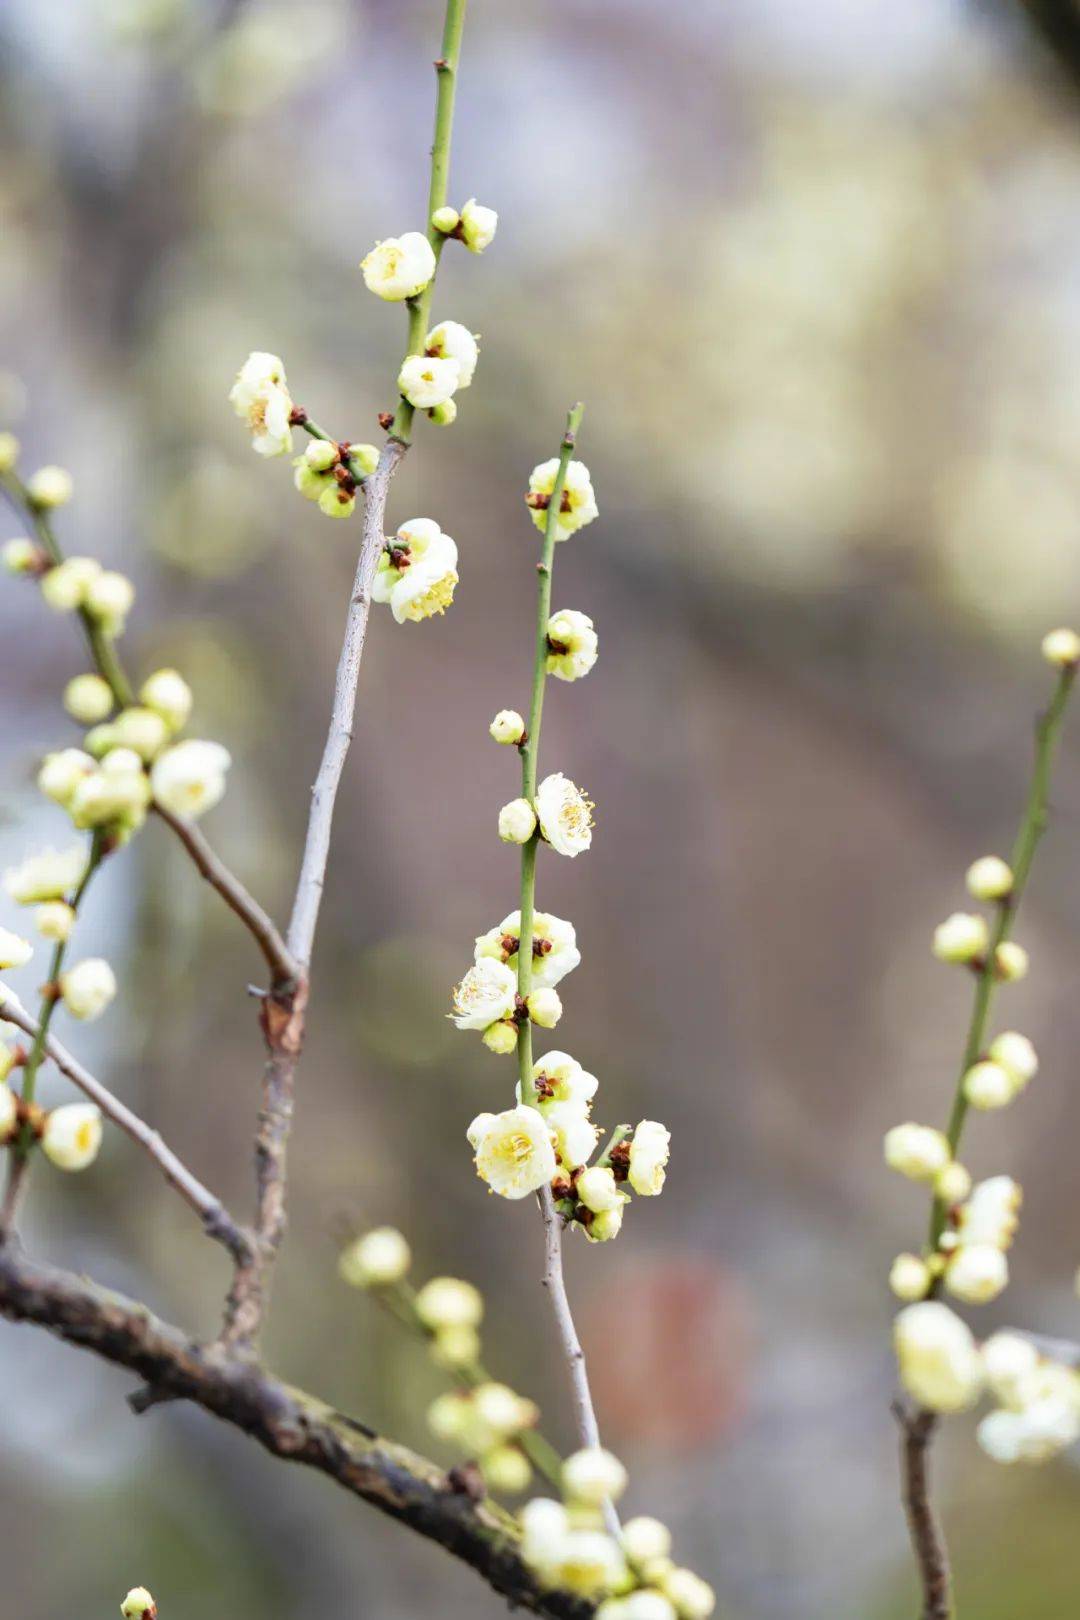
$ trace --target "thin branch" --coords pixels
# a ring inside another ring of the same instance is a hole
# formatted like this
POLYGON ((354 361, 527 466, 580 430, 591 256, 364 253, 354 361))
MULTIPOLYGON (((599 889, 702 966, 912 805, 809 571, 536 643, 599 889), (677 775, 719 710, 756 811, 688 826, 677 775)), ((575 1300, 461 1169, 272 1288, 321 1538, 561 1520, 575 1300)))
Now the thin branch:
POLYGON ((0 1249, 0 1312, 11 1320, 33 1323, 136 1374, 163 1398, 186 1399, 253 1438, 274 1456, 320 1471, 344 1488, 460 1558, 511 1603, 553 1620, 590 1620, 594 1605, 564 1590, 545 1588, 519 1556, 517 1531, 512 1517, 492 1501, 473 1501, 430 1461, 387 1439, 307 1393, 283 1383, 253 1361, 191 1340, 183 1331, 154 1317, 145 1307, 76 1275, 31 1261, 12 1242, 0 1249))
POLYGON ((929 1465, 931 1443, 938 1426, 937 1415, 926 1411, 909 1412, 898 1402, 892 1408, 901 1432, 900 1454, 902 1497, 922 1590, 921 1620, 950 1620, 953 1615, 951 1570, 947 1545, 932 1499, 929 1465))
POLYGON ((11 993, 0 985, 0 1016, 42 1043, 42 1050, 65 1076, 98 1106, 103 1114, 145 1150, 158 1166, 165 1178, 198 1215, 207 1233, 226 1248, 237 1263, 245 1263, 250 1256, 251 1240, 241 1229, 218 1198, 207 1189, 153 1129, 84 1068, 72 1054, 52 1036, 42 1034, 42 1027, 11 993))
MULTIPOLYGON (((582 1446, 592 1448, 600 1447, 600 1435, 592 1399, 584 1353, 577 1334, 565 1286, 562 1257, 563 1220, 556 1210, 550 1187, 544 1187, 539 1194, 545 1237, 545 1262, 542 1282, 549 1296, 570 1378, 576 1429, 582 1446)), ((603 1506, 609 1532, 617 1536, 621 1527, 614 1504, 608 1499, 603 1506)))
POLYGON ((214 851, 197 824, 174 814, 160 805, 154 804, 153 809, 160 819, 172 829, 188 853, 201 876, 213 887, 245 925, 259 947, 271 971, 275 985, 288 986, 296 981, 300 973, 299 964, 270 916, 214 851))

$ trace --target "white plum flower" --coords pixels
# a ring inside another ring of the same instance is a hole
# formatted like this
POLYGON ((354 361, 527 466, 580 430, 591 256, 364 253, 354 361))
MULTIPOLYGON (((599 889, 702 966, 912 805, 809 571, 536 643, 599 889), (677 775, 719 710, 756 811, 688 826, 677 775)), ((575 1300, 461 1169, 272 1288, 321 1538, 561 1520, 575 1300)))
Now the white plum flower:
POLYGON ((556 852, 572 858, 591 847, 594 805, 577 786, 562 773, 552 773, 539 784, 536 796, 536 814, 543 837, 556 852))
POLYGON ((552 1572, 558 1585, 582 1596, 591 1597, 618 1587, 625 1581, 627 1571, 621 1549, 612 1537, 598 1530, 571 1529, 565 1538, 552 1572))
MULTIPOLYGON (((572 924, 550 914, 534 912, 532 985, 536 988, 552 988, 580 963, 581 958, 576 943, 576 933, 572 924)), ((517 909, 502 920, 499 926, 476 938, 475 961, 491 958, 506 964, 516 971, 520 936, 521 914, 517 909)))
POLYGON ((436 266, 435 254, 426 236, 422 232, 410 231, 397 238, 391 238, 378 242, 360 264, 368 289, 386 301, 400 301, 413 297, 424 289, 435 274, 436 266))
POLYGON ((457 1028, 483 1030, 492 1024, 506 1019, 515 1011, 517 991, 516 973, 504 963, 489 956, 476 961, 453 992, 453 1019, 457 1028))
MULTIPOLYGON (((568 465, 554 535, 555 541, 564 541, 598 516, 598 509, 588 469, 583 463, 572 459, 568 465)), ((529 481, 529 498, 534 523, 543 533, 546 529, 548 515, 545 497, 550 497, 554 490, 559 468, 559 458, 553 458, 533 468, 529 481), (540 504, 533 504, 532 498, 537 498, 540 504)))
POLYGON ((253 448, 262 456, 275 456, 292 450, 292 432, 290 421, 293 405, 288 389, 283 361, 276 355, 263 351, 253 351, 244 363, 228 397, 237 415, 246 420, 252 435, 253 448))
POLYGON ((497 211, 489 207, 478 204, 474 197, 468 200, 463 206, 460 212, 460 233, 465 246, 474 253, 480 253, 490 245, 496 234, 498 219, 497 211))
POLYGON ((477 338, 466 326, 452 319, 440 323, 429 332, 425 340, 426 355, 456 362, 458 369, 457 388, 464 389, 470 385, 475 373, 479 352, 477 338))
POLYGON ((945 1286, 952 1295, 972 1304, 987 1303, 996 1298, 1008 1284, 1008 1263, 1004 1253, 996 1246, 984 1243, 963 1244, 953 1252, 947 1264, 944 1276, 945 1286))
POLYGON ((418 621, 443 612, 451 604, 458 581, 456 542, 442 531, 435 519, 415 518, 399 527, 394 540, 381 553, 372 588, 374 602, 389 604, 396 622, 418 621))
POLYGON ((1003 1175, 989 1178, 977 1184, 957 1213, 957 1240, 962 1245, 986 1244, 1005 1250, 1010 1246, 1019 1222, 1019 1211, 1022 1201, 1022 1191, 1018 1183, 1009 1176, 1003 1175))
POLYGON ((0 927, 0 970, 14 969, 25 965, 33 955, 33 947, 31 943, 12 931, 0 927))
POLYGON ((657 1121, 643 1120, 636 1127, 629 1146, 628 1178, 633 1189, 641 1196, 655 1196, 662 1191, 666 1177, 666 1167, 670 1152, 670 1131, 657 1121))
POLYGON ((574 1184, 574 1191, 577 1198, 586 1208, 596 1214, 615 1209, 626 1197, 618 1189, 613 1172, 609 1166, 596 1165, 584 1168, 574 1184))
POLYGON ((979 1444, 994 1461, 1007 1464, 1019 1462, 1034 1464, 1049 1461, 1080 1438, 1080 1413, 1065 1400, 1049 1399, 1032 1403, 1019 1411, 1001 1409, 990 1414, 981 1421, 976 1432, 979 1444))
POLYGON ((566 682, 581 678, 591 670, 597 660, 598 638, 592 620, 588 615, 573 609, 564 609, 551 616, 548 622, 546 672, 566 682))
POLYGON ((470 1140, 474 1148, 477 1173, 496 1194, 511 1199, 519 1199, 549 1183, 556 1173, 556 1160, 550 1132, 545 1121, 534 1108, 519 1106, 489 1117, 484 1129, 471 1128, 470 1140))
POLYGON ((976 1343, 967 1325, 947 1306, 937 1301, 923 1301, 906 1307, 897 1315, 894 1325, 894 1341, 901 1383, 913 1398, 934 1411, 947 1412, 962 1410, 975 1402, 983 1385, 984 1371, 976 1343))
POLYGON ((223 797, 226 785, 226 773, 231 763, 231 755, 217 742, 189 739, 169 747, 155 760, 150 773, 150 782, 155 802, 172 813, 185 819, 195 819, 216 805, 223 797))
POLYGON ((557 1102, 548 1106, 542 1116, 554 1137, 557 1156, 566 1170, 571 1171, 587 1164, 597 1145, 599 1130, 589 1117, 586 1107, 574 1102, 557 1102))
POLYGON ((460 382, 460 369, 457 361, 425 355, 409 355, 403 362, 398 375, 399 392, 417 409, 431 410, 450 401, 460 382))
POLYGON ((60 975, 59 986, 64 1003, 71 1015, 81 1020, 91 1021, 99 1017, 108 1007, 116 995, 117 985, 114 973, 108 962, 101 958, 86 958, 60 975))
MULTIPOLYGON (((549 1104, 555 1102, 569 1102, 588 1107, 598 1088, 597 1078, 585 1070, 581 1064, 568 1053, 553 1049, 534 1062, 532 1074, 536 1103, 542 1110, 549 1104)), ((520 1081, 518 1087, 520 1101, 520 1081)))
POLYGON ((64 898, 79 886, 86 872, 88 861, 88 849, 83 845, 75 845, 64 851, 47 849, 26 858, 17 866, 5 870, 3 882, 6 892, 17 904, 30 905, 64 898))
POLYGON ((988 1386, 998 1400, 1005 1406, 1019 1406, 1023 1404, 1023 1393, 1039 1365, 1039 1354, 1031 1341, 1016 1333, 1002 1331, 994 1334, 982 1344, 981 1353, 988 1386))
POLYGON ((47 1117, 42 1137, 42 1149, 55 1166, 66 1171, 78 1171, 88 1167, 96 1157, 102 1140, 102 1122, 100 1110, 93 1104, 71 1104, 53 1110, 47 1117))

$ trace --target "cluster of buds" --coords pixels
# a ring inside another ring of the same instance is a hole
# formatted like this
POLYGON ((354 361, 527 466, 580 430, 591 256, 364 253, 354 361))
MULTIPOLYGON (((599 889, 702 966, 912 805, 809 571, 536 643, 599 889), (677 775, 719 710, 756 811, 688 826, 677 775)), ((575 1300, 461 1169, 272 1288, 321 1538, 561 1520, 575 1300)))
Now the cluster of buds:
MULTIPOLYGON (((894 1294, 908 1303, 895 1319, 894 1340, 902 1386, 924 1409, 945 1413, 968 1409, 986 1392, 998 1403, 978 1428, 978 1440, 989 1455, 1000 1462, 1045 1461, 1080 1437, 1080 1376, 1070 1367, 1043 1356, 1028 1338, 1013 1332, 996 1333, 980 1346, 967 1324, 936 1295, 942 1289, 966 1304, 983 1304, 998 1298, 1008 1283, 1007 1252, 1015 1236, 1022 1197, 1020 1186, 1008 1175, 997 1175, 976 1183, 954 1155, 965 1108, 996 1111, 1018 1098, 1040 1067, 1033 1043, 1022 1033, 1010 1029, 994 1037, 961 1074, 957 1107, 949 1137, 932 1127, 911 1123, 896 1126, 885 1135, 886 1164, 909 1178, 930 1185, 936 1202, 930 1243, 922 1254, 903 1253, 894 1260, 889 1279, 894 1294)), ((966 887, 971 898, 997 908, 993 925, 981 912, 955 912, 934 931, 933 950, 939 960, 968 966, 988 984, 1022 979, 1028 968, 1027 952, 1005 937, 1016 899, 1017 880, 1011 864, 997 855, 978 858, 966 871, 966 887)), ((1042 655, 1070 680, 1080 661, 1080 636, 1060 629, 1043 639, 1042 655)))
POLYGON ((412 1258, 406 1238, 393 1227, 380 1227, 364 1233, 347 1246, 339 1260, 339 1274, 348 1284, 370 1291, 390 1305, 398 1319, 406 1320, 427 1342, 433 1362, 455 1379, 455 1387, 435 1400, 428 1411, 429 1426, 436 1436, 459 1447, 470 1464, 479 1468, 485 1488, 513 1494, 527 1488, 533 1472, 520 1440, 539 1420, 537 1405, 505 1385, 489 1379, 482 1369, 480 1328, 484 1310, 483 1297, 471 1282, 448 1276, 434 1277, 415 1292, 406 1281, 412 1258))
POLYGON ((295 488, 305 499, 317 503, 324 515, 334 518, 350 517, 355 508, 357 490, 376 468, 379 456, 378 448, 371 444, 351 444, 347 441, 337 442, 316 437, 293 462, 295 488))
POLYGON ((522 1558, 542 1580, 598 1603, 597 1620, 708 1620, 717 1602, 712 1588, 692 1571, 676 1566, 671 1556, 672 1537, 667 1527, 655 1518, 643 1516, 630 1519, 615 1534, 605 1527, 604 1507, 620 1498, 627 1487, 627 1473, 619 1459, 596 1446, 582 1450, 567 1458, 562 1469, 563 1501, 538 1497, 520 1511, 522 1558))

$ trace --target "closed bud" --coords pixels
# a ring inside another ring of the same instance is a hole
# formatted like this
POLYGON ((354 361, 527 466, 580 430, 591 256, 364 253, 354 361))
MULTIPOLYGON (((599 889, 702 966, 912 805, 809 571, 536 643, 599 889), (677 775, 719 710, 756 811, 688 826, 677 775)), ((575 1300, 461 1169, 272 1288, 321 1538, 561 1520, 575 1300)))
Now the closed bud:
POLYGON ((884 1154, 886 1165, 910 1179, 921 1181, 931 1180, 951 1160, 951 1151, 947 1138, 938 1129, 909 1122, 894 1127, 887 1132, 884 1139, 884 1154))
POLYGON ((40 588, 43 599, 49 607, 58 612, 72 612, 83 606, 88 588, 101 571, 101 566, 94 558, 72 557, 49 569, 41 577, 40 588))
POLYGON ((64 709, 82 725, 92 726, 106 719, 113 710, 114 698, 108 683, 99 674, 87 673, 75 677, 66 684, 63 696, 64 709))
POLYGON ((995 975, 1001 982, 1016 982, 1026 977, 1029 969, 1029 957, 1027 951, 1017 943, 1010 941, 1005 941, 997 947, 995 955, 995 975))
POLYGON ((934 1190, 937 1197, 950 1206, 961 1202, 968 1197, 972 1186, 972 1179, 969 1171, 959 1162, 953 1161, 942 1168, 934 1178, 934 1190))
POLYGON ((516 710, 504 709, 496 714, 489 727, 489 733, 497 743, 507 745, 520 743, 525 733, 525 723, 523 718, 516 710))
POLYGON ((112 724, 113 746, 131 749, 146 762, 152 762, 169 740, 169 728, 160 714, 147 707, 135 706, 123 710, 112 724))
POLYGON ((575 1184, 574 1190, 579 1202, 592 1212, 599 1213, 616 1208, 623 1201, 624 1195, 618 1189, 612 1169, 604 1166, 590 1166, 582 1171, 575 1184))
POLYGON ((487 1048, 498 1055, 508 1055, 516 1050, 518 1040, 516 1027, 512 1022, 500 1021, 490 1025, 483 1031, 482 1040, 487 1048))
POLYGON ((434 1362, 445 1369, 453 1371, 473 1367, 480 1357, 480 1337, 475 1327, 464 1325, 443 1327, 435 1331, 431 1346, 431 1357, 434 1362))
POLYGON ((968 869, 966 876, 966 885, 973 898, 984 901, 996 901, 1007 897, 1013 891, 1014 875, 1008 863, 996 856, 986 856, 975 861, 968 869))
POLYGON ((318 505, 323 514, 332 518, 347 518, 352 515, 356 504, 355 495, 347 491, 334 481, 326 487, 318 497, 318 505))
POLYGON ((1048 662, 1060 668, 1072 668, 1080 661, 1080 638, 1074 630, 1062 628, 1048 633, 1044 638, 1041 645, 1042 655, 1048 662))
POLYGON ((666 1577, 663 1587, 664 1593, 675 1607, 680 1620, 707 1620, 715 1608, 716 1598, 714 1591, 704 1580, 688 1569, 678 1567, 666 1577))
POLYGON ((53 465, 47 465, 34 472, 27 481, 27 493, 32 503, 39 508, 48 509, 57 507, 67 503, 73 496, 73 481, 70 474, 63 468, 53 465))
POLYGON ((428 411, 429 418, 434 424, 439 426, 452 425, 456 419, 458 412, 457 402, 451 398, 438 404, 428 411))
POLYGON ((486 1485, 491 1490, 508 1494, 519 1494, 528 1487, 532 1477, 532 1470, 528 1460, 519 1447, 504 1444, 486 1452, 481 1459, 481 1467, 486 1485))
POLYGON ((986 952, 989 942, 989 932, 985 918, 977 914, 957 913, 951 915, 935 929, 933 940, 933 953, 942 961, 961 964, 971 962, 986 952))
POLYGON ((377 446, 369 443, 350 444, 349 456, 350 466, 356 476, 367 478, 375 472, 380 458, 380 452, 377 446))
POLYGON ((460 223, 462 239, 470 252, 479 253, 488 247, 495 237, 498 220, 498 213, 489 207, 478 204, 475 199, 471 199, 463 205, 460 214, 460 223))
POLYGON ((548 987, 532 991, 527 999, 528 1014, 532 1022, 542 1028, 555 1028, 562 1015, 562 1005, 560 997, 555 989, 548 987))
POLYGON ((499 813, 498 822, 499 836, 503 841, 518 844, 525 844, 534 834, 537 823, 536 813, 528 800, 524 798, 518 798, 503 806, 499 813))
POLYGON ((0 927, 0 970, 17 968, 26 964, 33 956, 33 947, 30 942, 11 931, 0 927))
POLYGON ((60 976, 60 990, 65 1005, 73 1017, 88 1021, 98 1018, 113 1000, 117 989, 115 977, 108 962, 100 958, 87 958, 60 976))
POLYGON ((447 235, 452 234, 457 228, 460 221, 460 215, 454 207, 444 206, 435 210, 431 217, 431 225, 442 234, 447 235))
POLYGON ((78 749, 70 748, 57 751, 46 756, 37 774, 37 786, 45 796, 65 807, 69 804, 79 784, 95 770, 95 762, 91 755, 78 749))
POLYGON ((564 1461, 562 1472, 562 1486, 567 1497, 587 1505, 601 1505, 606 1501, 615 1501, 624 1493, 627 1483, 626 1467, 612 1454, 600 1447, 588 1447, 575 1452, 564 1461))
POLYGON ((156 1620, 157 1610, 153 1597, 145 1587, 138 1587, 129 1591, 121 1606, 121 1613, 125 1620, 156 1620))
POLYGON ((930 1288, 931 1278, 928 1266, 919 1256, 909 1253, 904 1253, 897 1256, 892 1265, 889 1275, 889 1286, 894 1295, 906 1303, 924 1299, 930 1288))
POLYGON ((961 1410, 973 1404, 981 1391, 984 1376, 981 1359, 974 1339, 966 1324, 947 1306, 937 1301, 923 1301, 908 1306, 897 1315, 894 1325, 894 1339, 901 1383, 913 1398, 934 1411, 949 1412, 961 1410))
POLYGON ((339 1276, 351 1286, 363 1288, 386 1286, 401 1280, 408 1272, 411 1262, 411 1251, 405 1238, 397 1229, 388 1226, 374 1229, 360 1236, 342 1252, 338 1264, 339 1276))
POLYGON ((156 713, 164 720, 170 731, 175 733, 183 728, 189 719, 193 703, 193 698, 190 686, 175 669, 165 668, 153 672, 142 685, 139 695, 141 703, 156 713))
POLYGON ((3 565, 8 572, 16 575, 34 572, 41 554, 34 542, 26 538, 15 538, 5 543, 2 550, 3 565))
POLYGON ((89 584, 85 593, 84 606, 110 635, 119 634, 135 599, 135 588, 127 577, 117 571, 101 571, 89 584))
POLYGON ((595 1215, 586 1229, 586 1235, 592 1243, 611 1241, 619 1235, 623 1222, 626 1205, 630 1202, 626 1195, 622 1195, 619 1202, 611 1208, 603 1210, 595 1215))
POLYGON ((305 449, 303 458, 308 467, 317 473, 325 472, 335 466, 339 459, 338 445, 328 440, 313 440, 305 449))
POLYGON ((964 1095, 972 1106, 984 1110, 998 1109, 1010 1103, 1018 1090, 1012 1073, 996 1062, 985 1060, 975 1064, 966 1072, 963 1082, 964 1095))
POLYGON ((983 1304, 995 1299, 1006 1287, 1008 1280, 1008 1262, 1003 1252, 994 1245, 978 1243, 962 1245, 950 1258, 944 1273, 945 1286, 952 1294, 970 1304, 983 1304))
POLYGON ((415 1300, 416 1312, 422 1322, 432 1330, 460 1326, 477 1326, 483 1317, 483 1299, 478 1290, 467 1281, 451 1277, 437 1277, 432 1279, 419 1290, 415 1300))
POLYGON ((622 1525, 621 1536, 623 1548, 629 1560, 636 1565, 643 1565, 653 1560, 667 1557, 670 1553, 672 1542, 671 1533, 667 1526, 655 1518, 643 1515, 632 1518, 622 1525))
POLYGON ((0 432, 0 474, 7 474, 14 470, 17 464, 20 448, 19 442, 15 435, 8 431, 0 432))
POLYGON ((990 1058, 1010 1072, 1017 1084, 1018 1089, 1022 1089, 1034 1076, 1038 1069, 1038 1058, 1032 1042, 1026 1036, 1014 1031, 1007 1031, 996 1037, 989 1049, 990 1058))
POLYGON ((65 941, 69 938, 75 923, 76 915, 74 909, 64 901, 54 901, 41 904, 33 913, 33 923, 38 932, 45 938, 58 943, 65 941))

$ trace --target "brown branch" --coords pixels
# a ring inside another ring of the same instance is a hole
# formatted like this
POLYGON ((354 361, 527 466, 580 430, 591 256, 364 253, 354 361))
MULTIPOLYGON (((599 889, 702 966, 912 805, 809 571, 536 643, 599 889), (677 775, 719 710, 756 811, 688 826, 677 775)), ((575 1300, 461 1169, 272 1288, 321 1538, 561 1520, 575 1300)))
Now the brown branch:
POLYGON ((283 1383, 251 1360, 194 1341, 138 1304, 73 1274, 29 1260, 12 1241, 0 1249, 0 1313, 14 1321, 33 1323, 138 1375, 162 1398, 188 1400, 255 1439, 271 1454, 320 1471, 351 1492, 463 1560, 508 1601, 552 1620, 588 1620, 594 1606, 567 1592, 543 1587, 521 1559, 513 1519, 493 1502, 477 1502, 453 1488, 447 1476, 431 1462, 349 1418, 314 1397, 283 1383))
POLYGON ((930 1447, 938 1426, 937 1414, 921 1409, 910 1411, 898 1401, 892 1409, 901 1431, 900 1455, 902 1498, 922 1589, 921 1620, 952 1620, 953 1613, 951 1570, 947 1542, 932 1501, 929 1464, 930 1447))
POLYGON ((262 953, 272 974, 275 986, 286 987, 294 984, 300 975, 299 964, 270 916, 215 852, 198 826, 155 803, 152 807, 159 818, 175 833, 201 875, 217 892, 248 929, 262 953))
POLYGON ((250 1349, 256 1342, 267 1303, 270 1273, 285 1230, 287 1147, 292 1118, 296 1070, 303 1045, 308 994, 308 973, 324 886, 336 797, 352 737, 360 665, 365 643, 374 574, 384 543, 385 512, 390 483, 407 447, 392 438, 385 443, 376 469, 366 481, 362 540, 337 668, 329 728, 312 798, 301 864, 287 938, 287 950, 298 966, 294 982, 271 990, 263 1002, 262 1023, 268 1051, 255 1144, 257 1200, 256 1244, 249 1263, 238 1269, 226 1308, 225 1340, 231 1345, 250 1349))
MULTIPOLYGON (((61 1072, 99 1107, 104 1115, 141 1146, 156 1163, 166 1179, 199 1216, 208 1235, 223 1244, 239 1267, 249 1263, 252 1249, 251 1237, 240 1228, 221 1201, 204 1186, 154 1130, 91 1074, 53 1036, 46 1036, 43 1049, 61 1072)), ((0 986, 0 1016, 33 1037, 39 1034, 39 1024, 4 986, 0 986)))

